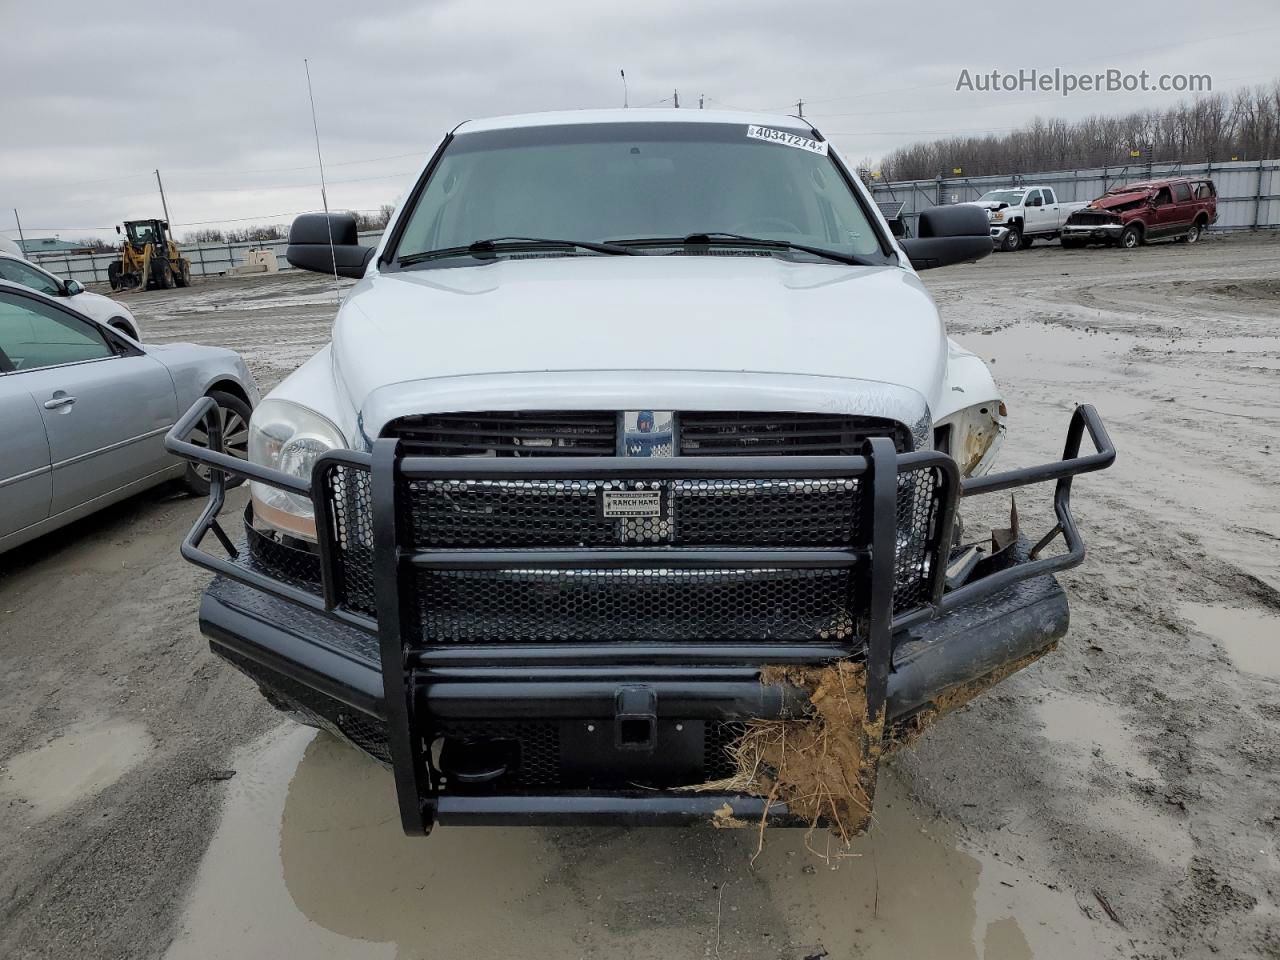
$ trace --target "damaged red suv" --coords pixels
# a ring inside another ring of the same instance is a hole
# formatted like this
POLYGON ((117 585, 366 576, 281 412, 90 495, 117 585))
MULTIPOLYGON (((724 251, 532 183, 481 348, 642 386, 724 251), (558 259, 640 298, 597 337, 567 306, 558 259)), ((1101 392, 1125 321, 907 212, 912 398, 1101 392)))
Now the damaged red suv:
POLYGON ((1193 178, 1172 178, 1133 183, 1113 188, 1084 208, 1072 214, 1062 229, 1061 241, 1063 248, 1078 248, 1090 243, 1104 243, 1128 250, 1153 240, 1174 239, 1180 242, 1196 243, 1208 226, 1217 221, 1216 188, 1211 180, 1193 178))

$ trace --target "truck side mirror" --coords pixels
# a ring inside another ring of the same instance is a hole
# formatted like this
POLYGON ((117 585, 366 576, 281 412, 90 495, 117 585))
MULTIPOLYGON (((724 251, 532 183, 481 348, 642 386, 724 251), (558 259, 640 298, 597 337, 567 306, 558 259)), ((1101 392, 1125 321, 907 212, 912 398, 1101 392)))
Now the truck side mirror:
POLYGON ((358 279, 362 277, 375 248, 362 246, 358 243, 358 230, 354 217, 345 213, 305 214, 296 218, 291 225, 286 252, 286 259, 291 265, 300 269, 358 279))
POLYGON ((991 254, 993 247, 987 215, 983 209, 968 204, 929 208, 921 212, 917 224, 916 237, 899 241, 915 270, 924 270, 982 258, 991 254))

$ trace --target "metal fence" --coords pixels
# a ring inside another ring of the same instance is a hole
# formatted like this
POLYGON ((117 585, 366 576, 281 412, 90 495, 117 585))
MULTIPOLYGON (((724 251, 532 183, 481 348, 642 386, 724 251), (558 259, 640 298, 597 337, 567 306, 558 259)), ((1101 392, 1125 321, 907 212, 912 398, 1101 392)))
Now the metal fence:
MULTIPOLYGON (((248 263, 248 251, 252 249, 268 249, 274 251, 281 271, 294 270, 285 259, 286 240, 228 243, 185 243, 180 245, 182 254, 191 261, 192 276, 206 276, 224 274, 234 267, 248 263)), ((32 254, 30 259, 64 279, 75 279, 83 283, 108 282, 108 265, 119 258, 116 252, 101 252, 93 254, 32 254)), ((372 231, 359 234, 362 244, 372 246, 379 242, 382 231, 372 231)))
POLYGON ((1280 229, 1280 160, 1271 160, 1196 163, 1137 163, 1123 166, 984 177, 938 177, 933 179, 872 184, 871 189, 876 201, 904 201, 903 217, 912 223, 920 211, 929 207, 973 200, 990 190, 1017 184, 1051 186, 1063 202, 1094 200, 1113 187, 1124 183, 1163 177, 1204 176, 1213 180, 1217 189, 1218 220, 1213 230, 1280 229))

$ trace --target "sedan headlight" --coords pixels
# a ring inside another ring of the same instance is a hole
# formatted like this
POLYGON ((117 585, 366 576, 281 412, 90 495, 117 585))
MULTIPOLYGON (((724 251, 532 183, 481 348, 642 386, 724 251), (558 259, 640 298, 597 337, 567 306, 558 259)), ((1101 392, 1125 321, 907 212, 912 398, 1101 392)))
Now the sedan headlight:
MULTIPOLYGON (((256 408, 250 422, 248 450, 249 461, 309 481, 314 464, 321 455, 333 449, 345 448, 347 444, 341 432, 331 421, 312 410, 288 401, 267 399, 256 408)), ((267 526, 286 534, 314 541, 316 534, 314 511, 310 498, 254 481, 250 486, 255 518, 267 526)))

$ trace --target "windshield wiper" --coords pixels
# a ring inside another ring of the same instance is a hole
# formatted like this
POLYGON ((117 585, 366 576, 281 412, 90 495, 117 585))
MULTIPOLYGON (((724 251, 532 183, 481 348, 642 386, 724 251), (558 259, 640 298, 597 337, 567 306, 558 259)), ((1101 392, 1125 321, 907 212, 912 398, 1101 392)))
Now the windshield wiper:
POLYGON ((435 259, 467 255, 482 257, 506 251, 514 251, 530 249, 579 248, 610 255, 637 255, 636 251, 628 247, 606 242, 566 240, 528 237, 500 237, 474 241, 468 245, 424 251, 400 257, 396 264, 403 266, 435 259))
POLYGON ((857 256, 823 248, 779 239, 761 238, 726 232, 716 231, 690 234, 680 238, 639 238, 610 241, 614 244, 629 246, 705 246, 715 244, 725 246, 734 246, 794 250, 843 263, 854 265, 872 265, 871 261, 857 256))

